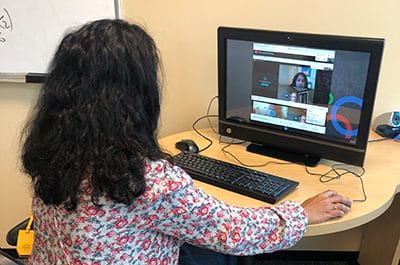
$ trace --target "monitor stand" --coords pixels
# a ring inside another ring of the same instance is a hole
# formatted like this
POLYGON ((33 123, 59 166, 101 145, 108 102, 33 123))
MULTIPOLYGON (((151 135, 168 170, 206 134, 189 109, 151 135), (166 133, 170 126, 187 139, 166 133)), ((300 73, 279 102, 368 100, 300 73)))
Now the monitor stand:
POLYGON ((321 158, 313 155, 294 152, 286 149, 283 149, 271 146, 261 145, 255 144, 253 143, 247 146, 247 151, 259 154, 276 158, 296 163, 303 164, 310 167, 314 167, 317 165, 321 158))

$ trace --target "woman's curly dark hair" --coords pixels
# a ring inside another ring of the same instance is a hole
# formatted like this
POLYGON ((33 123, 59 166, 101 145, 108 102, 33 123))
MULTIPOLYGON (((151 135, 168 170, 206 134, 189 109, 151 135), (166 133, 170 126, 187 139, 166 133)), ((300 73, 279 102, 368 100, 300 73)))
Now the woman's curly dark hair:
POLYGON ((290 85, 292 87, 296 87, 296 81, 299 76, 302 76, 305 81, 305 85, 304 88, 308 88, 308 80, 306 74, 302 73, 304 72, 299 72, 297 73, 296 73, 294 77, 293 76, 292 81, 290 85))
POLYGON ((21 156, 24 171, 31 176, 35 194, 47 204, 59 205, 63 203, 68 210, 76 209, 78 192, 82 180, 88 178, 93 189, 92 201, 97 204, 99 196, 106 195, 113 200, 128 205, 145 191, 144 162, 146 158, 154 160, 170 157, 160 149, 157 140, 157 128, 160 110, 160 86, 158 77, 159 65, 159 57, 153 39, 140 27, 121 20, 99 20, 87 24, 75 31, 66 35, 59 46, 49 67, 49 74, 44 84, 30 121, 25 127, 23 132, 24 142, 21 156))

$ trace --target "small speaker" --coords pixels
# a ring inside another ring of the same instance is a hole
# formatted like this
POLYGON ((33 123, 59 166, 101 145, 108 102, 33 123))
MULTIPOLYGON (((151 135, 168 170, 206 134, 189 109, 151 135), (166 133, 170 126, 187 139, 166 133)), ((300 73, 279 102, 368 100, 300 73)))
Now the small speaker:
POLYGON ((400 127, 394 127, 384 124, 380 125, 378 125, 375 130, 375 132, 383 137, 390 138, 395 138, 400 132, 400 127))
POLYGON ((392 112, 390 112, 384 113, 380 115, 375 119, 373 127, 376 133, 384 137, 391 138, 393 138, 400 134, 400 112, 396 111, 392 112))
POLYGON ((394 112, 390 112, 384 113, 380 115, 375 119, 373 128, 375 129, 377 126, 385 124, 386 125, 388 125, 392 127, 400 127, 400 112, 398 111, 392 111, 394 112))

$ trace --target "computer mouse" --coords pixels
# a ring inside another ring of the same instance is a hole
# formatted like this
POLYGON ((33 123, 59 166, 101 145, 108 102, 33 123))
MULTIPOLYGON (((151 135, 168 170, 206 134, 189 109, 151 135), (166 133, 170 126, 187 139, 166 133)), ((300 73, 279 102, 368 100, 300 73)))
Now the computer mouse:
POLYGON ((183 139, 175 143, 175 147, 181 151, 185 151, 189 152, 196 153, 200 150, 199 149, 197 145, 193 140, 189 139, 183 139))

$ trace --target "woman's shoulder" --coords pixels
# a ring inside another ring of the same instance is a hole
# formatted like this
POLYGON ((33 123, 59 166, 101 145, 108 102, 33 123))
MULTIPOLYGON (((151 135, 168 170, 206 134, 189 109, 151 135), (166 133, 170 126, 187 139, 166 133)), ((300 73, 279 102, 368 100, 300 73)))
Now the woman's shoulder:
POLYGON ((168 161, 163 159, 154 161, 152 160, 146 159, 145 164, 145 171, 146 187, 158 193, 172 192, 177 190, 188 185, 192 185, 192 179, 184 170, 168 161))

